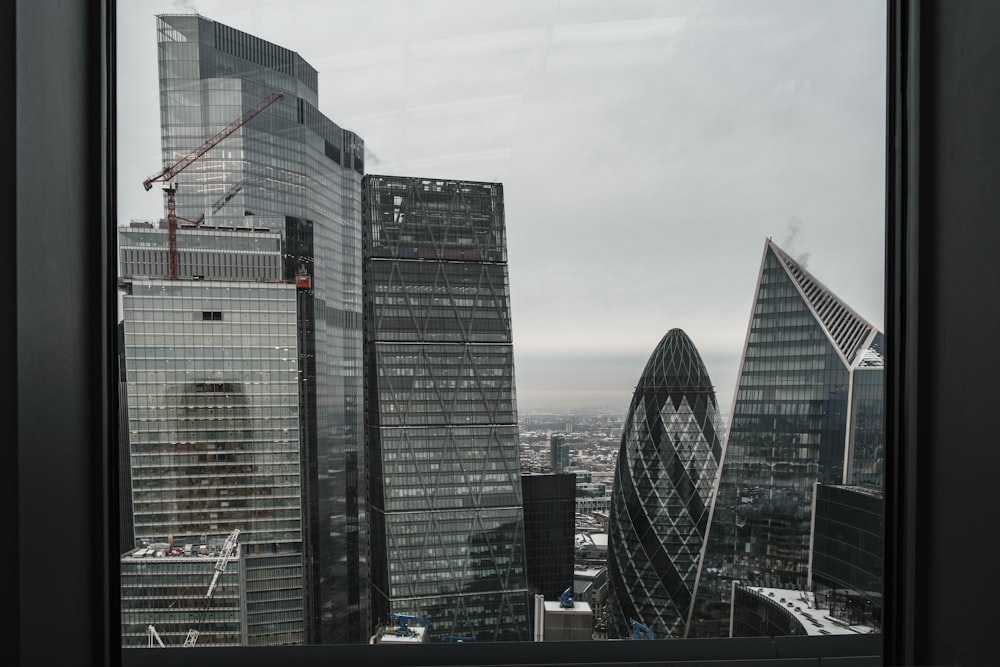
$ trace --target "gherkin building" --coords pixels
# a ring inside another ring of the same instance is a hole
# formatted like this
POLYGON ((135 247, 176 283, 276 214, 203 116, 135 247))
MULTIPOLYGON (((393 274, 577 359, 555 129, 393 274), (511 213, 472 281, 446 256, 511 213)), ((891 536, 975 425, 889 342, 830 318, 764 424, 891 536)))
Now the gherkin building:
POLYGON ((710 501, 722 450, 721 421, 714 389, 699 353, 685 332, 675 328, 665 334, 651 355, 635 389, 625 423, 617 462, 611 506, 608 554, 609 587, 608 610, 609 638, 629 638, 634 621, 651 630, 657 638, 683 637, 693 598, 697 569, 707 526, 710 501))

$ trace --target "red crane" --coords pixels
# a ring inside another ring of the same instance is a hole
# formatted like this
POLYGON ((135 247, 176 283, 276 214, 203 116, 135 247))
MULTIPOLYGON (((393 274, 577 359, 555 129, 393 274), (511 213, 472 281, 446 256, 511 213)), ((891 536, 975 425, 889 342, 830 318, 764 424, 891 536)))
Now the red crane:
POLYGON ((178 215, 176 215, 175 202, 176 185, 172 182, 173 178, 238 129, 279 99, 285 94, 279 91, 267 97, 230 124, 217 134, 204 142, 200 147, 184 156, 178 162, 142 182, 146 191, 151 190, 153 182, 162 181, 168 183, 163 189, 167 196, 169 278, 175 281, 178 277, 178 269, 176 236, 178 215))

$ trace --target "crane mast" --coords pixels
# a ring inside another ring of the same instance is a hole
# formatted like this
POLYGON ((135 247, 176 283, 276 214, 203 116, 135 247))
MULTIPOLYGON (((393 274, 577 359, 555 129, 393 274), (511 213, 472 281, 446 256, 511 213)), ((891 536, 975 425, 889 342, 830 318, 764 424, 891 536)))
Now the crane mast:
MULTIPOLYGON (((221 550, 214 567, 214 573, 205 595, 206 602, 205 607, 202 613, 202 619, 206 615, 211 604, 211 600, 220 576, 224 572, 229 561, 232 557, 238 543, 238 537, 241 531, 237 528, 228 536, 221 550)), ((198 627, 193 627, 189 631, 183 643, 183 647, 188 647, 192 646, 197 642, 200 632, 198 627)))
POLYGON ((144 180, 143 185, 147 192, 152 188, 153 183, 162 181, 167 184, 164 188, 167 198, 168 246, 169 277, 172 281, 178 279, 178 268, 176 239, 177 221, 175 196, 177 188, 172 181, 181 172, 276 101, 285 95, 279 91, 267 97, 193 151, 184 156, 174 164, 165 168, 159 173, 144 180))

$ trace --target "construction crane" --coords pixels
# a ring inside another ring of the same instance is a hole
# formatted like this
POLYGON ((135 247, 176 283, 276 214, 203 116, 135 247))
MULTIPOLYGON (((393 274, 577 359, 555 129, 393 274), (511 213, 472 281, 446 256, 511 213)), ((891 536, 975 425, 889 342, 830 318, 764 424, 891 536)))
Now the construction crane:
POLYGON ((224 543, 214 566, 214 573, 205 595, 205 606, 201 614, 201 618, 196 626, 190 629, 184 641, 183 647, 193 646, 197 641, 200 633, 198 629, 208 612, 211 605, 212 597, 220 577, 225 570, 228 563, 236 552, 240 531, 237 527, 227 538, 224 543))
MULTIPOLYGON (((153 183, 161 181, 165 183, 164 191, 167 197, 169 279, 174 280, 178 279, 177 247, 176 243, 177 221, 175 196, 177 188, 173 180, 181 172, 226 138, 259 114, 272 104, 283 97, 284 93, 279 91, 267 97, 193 151, 187 154, 175 163, 143 181, 143 186, 147 192, 152 188, 153 183)), ((189 221, 197 224, 201 221, 189 221)))
POLYGON ((165 644, 153 625, 147 625, 148 643, 149 648, 165 648, 165 644))
MULTIPOLYGON (((226 194, 214 203, 212 207, 212 216, 233 198, 242 188, 243 184, 243 180, 235 184, 228 190, 226 194)), ((204 215, 200 216, 203 220, 204 215)))
POLYGON ((574 602, 572 596, 572 587, 568 587, 559 597, 559 604, 561 608, 574 608, 574 602))

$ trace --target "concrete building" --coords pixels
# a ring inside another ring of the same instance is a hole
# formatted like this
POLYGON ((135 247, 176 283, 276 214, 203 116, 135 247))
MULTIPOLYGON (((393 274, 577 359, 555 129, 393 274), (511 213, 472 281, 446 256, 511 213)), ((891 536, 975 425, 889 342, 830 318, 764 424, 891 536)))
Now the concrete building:
POLYGON ((534 641, 588 641, 593 639, 594 621, 593 611, 587 602, 580 602, 571 599, 566 607, 561 601, 545 600, 543 596, 535 595, 534 624, 534 641))

